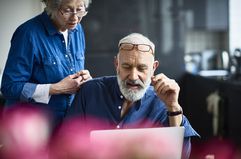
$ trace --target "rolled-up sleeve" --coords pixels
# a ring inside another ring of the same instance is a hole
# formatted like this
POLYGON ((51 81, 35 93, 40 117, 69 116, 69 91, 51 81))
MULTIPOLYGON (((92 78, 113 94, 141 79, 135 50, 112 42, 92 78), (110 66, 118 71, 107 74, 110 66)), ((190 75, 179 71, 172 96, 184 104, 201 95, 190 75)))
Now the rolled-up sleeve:
POLYGON ((192 127, 187 118, 183 115, 183 119, 181 125, 182 127, 183 125, 185 129, 184 136, 185 137, 197 136, 200 137, 200 136, 192 127))

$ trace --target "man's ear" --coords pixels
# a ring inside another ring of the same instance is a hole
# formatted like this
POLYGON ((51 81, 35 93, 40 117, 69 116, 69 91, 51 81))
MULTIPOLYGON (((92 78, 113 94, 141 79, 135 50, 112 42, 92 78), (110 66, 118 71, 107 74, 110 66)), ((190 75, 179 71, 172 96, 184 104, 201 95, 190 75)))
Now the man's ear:
POLYGON ((116 70, 118 66, 118 59, 117 58, 119 57, 115 56, 114 59, 114 63, 116 70))
POLYGON ((155 60, 153 66, 153 72, 156 70, 159 65, 159 61, 155 60))

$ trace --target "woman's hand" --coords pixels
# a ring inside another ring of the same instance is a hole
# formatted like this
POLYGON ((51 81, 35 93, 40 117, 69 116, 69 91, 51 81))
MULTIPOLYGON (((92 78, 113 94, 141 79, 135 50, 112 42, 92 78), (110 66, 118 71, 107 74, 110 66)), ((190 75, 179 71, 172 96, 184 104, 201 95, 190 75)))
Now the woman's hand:
POLYGON ((68 76, 63 79, 57 83, 51 85, 50 90, 50 95, 61 94, 73 94, 77 92, 82 84, 88 80, 92 78, 88 70, 82 70, 74 74, 68 76))

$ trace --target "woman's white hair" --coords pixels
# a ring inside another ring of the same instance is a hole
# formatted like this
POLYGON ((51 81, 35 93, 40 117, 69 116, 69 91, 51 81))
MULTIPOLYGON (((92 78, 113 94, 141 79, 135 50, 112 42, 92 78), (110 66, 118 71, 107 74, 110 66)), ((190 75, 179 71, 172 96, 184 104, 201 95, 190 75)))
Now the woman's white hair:
MULTIPOLYGON (((46 10, 48 14, 50 14, 60 7, 60 4, 61 6, 63 0, 42 0, 42 1, 46 6, 45 10, 46 10)), ((87 10, 91 2, 91 0, 82 0, 84 3, 87 10)))
POLYGON ((143 35, 139 33, 131 33, 120 40, 118 46, 119 46, 123 43, 139 44, 145 44, 151 46, 152 51, 153 49, 153 55, 155 51, 155 46, 153 42, 148 39, 148 38, 143 35))

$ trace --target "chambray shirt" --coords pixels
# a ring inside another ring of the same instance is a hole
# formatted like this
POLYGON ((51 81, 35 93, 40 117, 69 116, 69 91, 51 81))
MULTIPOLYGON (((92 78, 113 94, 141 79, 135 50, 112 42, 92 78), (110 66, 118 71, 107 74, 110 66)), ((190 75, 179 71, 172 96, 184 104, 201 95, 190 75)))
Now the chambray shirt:
MULTIPOLYGON (((125 116, 121 119, 121 113, 122 105, 125 99, 121 93, 115 76, 105 76, 107 77, 102 77, 91 80, 82 85, 79 92, 77 93, 70 109, 67 115, 68 118, 75 116, 78 116, 82 120, 87 122, 92 120, 99 119, 104 126, 102 127, 111 128, 122 128, 145 127, 150 127, 169 126, 169 120, 167 114, 167 110, 165 105, 159 98, 156 94, 152 86, 148 88, 143 98, 142 98, 133 105, 125 116)), ((184 137, 184 149, 185 147, 184 155, 187 159, 190 154, 191 147, 190 138, 192 136, 199 136, 195 130, 191 126, 189 122, 185 116, 183 116, 183 120, 181 125, 185 127, 184 137)))
MULTIPOLYGON (((2 79, 1 87, 1 91, 6 100, 6 105, 12 105, 18 102, 22 102, 35 103, 32 97, 38 83, 39 84, 49 84, 58 82, 67 76, 83 69, 84 69, 85 38, 82 27, 79 23, 76 28, 72 30, 69 30, 68 42, 68 46, 66 47, 64 36, 56 29, 47 13, 44 11, 43 13, 29 20, 18 27, 14 33, 11 41, 11 45, 2 79)), ((42 104, 41 106, 45 107, 51 110, 60 118, 62 118, 67 109, 71 104, 73 99, 73 95, 60 94, 62 95, 52 95, 50 100, 47 105, 42 104)))

